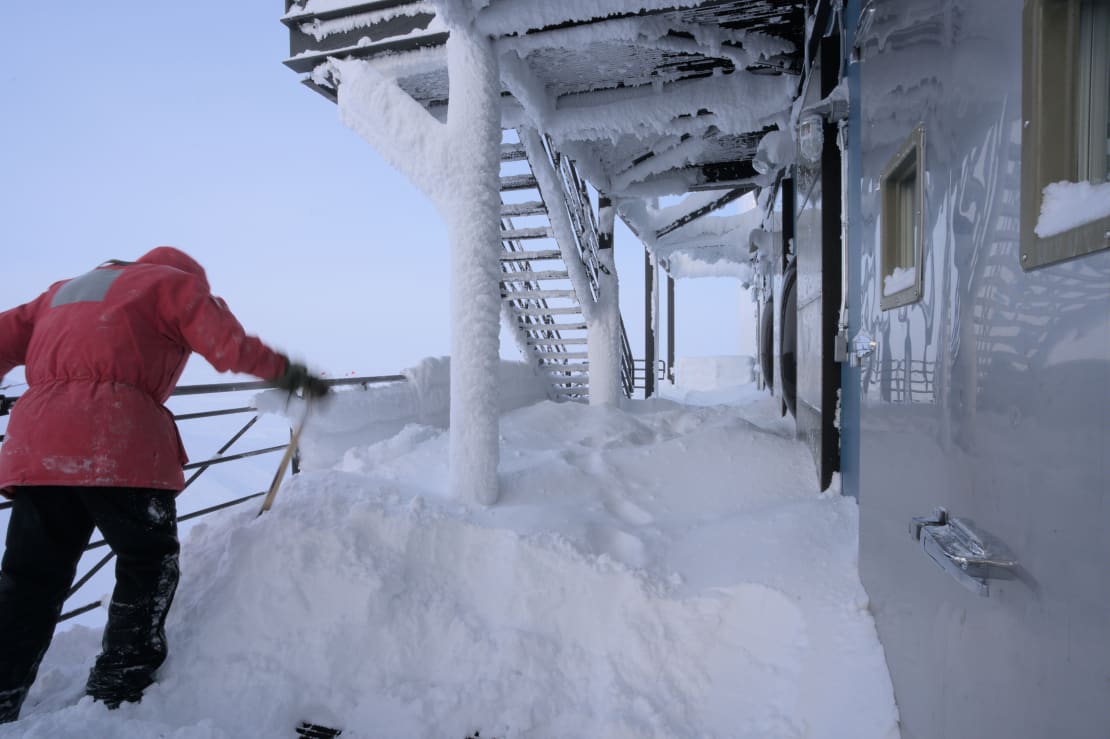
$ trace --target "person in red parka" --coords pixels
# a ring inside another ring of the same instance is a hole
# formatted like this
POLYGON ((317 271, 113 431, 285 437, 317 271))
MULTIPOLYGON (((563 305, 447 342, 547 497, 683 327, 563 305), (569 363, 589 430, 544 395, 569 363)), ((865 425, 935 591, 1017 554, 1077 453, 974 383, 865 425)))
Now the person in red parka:
POLYGON ((90 673, 85 692, 113 709, 124 701, 138 701, 167 655, 164 623, 179 580, 175 496, 185 486, 182 466, 187 459, 171 413, 165 406, 192 352, 198 352, 219 371, 251 374, 286 390, 316 396, 327 394, 328 384, 246 332, 222 300, 211 295, 204 269, 183 251, 163 245, 131 263, 112 260, 83 275, 56 283, 35 300, 0 314, 0 379, 16 366, 25 365, 28 389, 14 407, 0 452, 0 492, 13 501, 0 573, 0 723, 16 720, 49 643, 79 560, 96 526, 117 557, 116 578, 100 653, 90 673))

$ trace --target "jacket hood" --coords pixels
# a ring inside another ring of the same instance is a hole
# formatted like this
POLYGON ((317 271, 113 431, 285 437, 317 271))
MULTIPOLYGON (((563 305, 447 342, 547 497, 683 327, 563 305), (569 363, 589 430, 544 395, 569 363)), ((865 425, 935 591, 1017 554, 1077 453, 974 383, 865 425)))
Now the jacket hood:
POLYGON ((205 271, 201 265, 191 257, 182 251, 171 246, 159 246, 146 253, 135 262, 141 264, 153 264, 171 267, 194 275, 201 279, 207 289, 208 283, 205 271))

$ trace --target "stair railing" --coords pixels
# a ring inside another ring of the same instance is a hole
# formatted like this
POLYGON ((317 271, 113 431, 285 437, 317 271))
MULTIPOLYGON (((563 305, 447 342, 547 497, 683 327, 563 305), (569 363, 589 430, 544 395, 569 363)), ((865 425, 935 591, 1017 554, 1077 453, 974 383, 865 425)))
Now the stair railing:
POLYGON ((542 144, 551 164, 561 181, 564 197, 574 236, 576 249, 586 269, 591 290, 591 297, 595 302, 599 296, 599 273, 607 270, 601 263, 598 252, 599 247, 597 219, 591 206, 585 182, 580 178, 570 158, 562 155, 554 149, 549 138, 541 135, 542 144))
MULTIPOLYGON (((211 458, 186 464, 182 469, 193 473, 187 478, 183 492, 211 467, 262 455, 284 451, 289 443, 264 447, 234 454, 225 453, 259 421, 260 414, 256 408, 249 406, 237 406, 199 412, 176 414, 173 419, 179 422, 238 414, 254 414, 211 458)), ((232 392, 267 390, 274 386, 268 382, 247 381, 243 382, 183 386, 176 388, 170 397, 207 395, 232 392)), ((267 491, 263 490, 178 516, 179 523, 201 517, 264 496, 267 491)), ((408 381, 404 375, 357 377, 325 380, 329 386, 360 386, 365 390, 369 385, 408 381)), ((109 552, 73 583, 66 596, 68 601, 113 559, 115 553, 109 552)), ((59 623, 96 609, 102 604, 99 599, 61 613, 59 623)), ((0 416, 8 414, 19 397, 0 397, 0 416)), ((107 546, 107 542, 100 539, 92 542, 85 548, 86 552, 107 546)), ((0 502, 0 511, 12 507, 11 501, 0 502)), ((5 436, 0 435, 0 443, 5 436)))
MULTIPOLYGON (((591 291, 591 299, 596 301, 600 294, 600 273, 609 273, 600 258, 600 247, 598 221, 590 200, 587 187, 570 158, 558 153, 547 136, 540 136, 543 148, 560 179, 563 188, 564 198, 574 234, 576 249, 585 267, 591 291)), ((620 323, 621 345, 621 374, 622 388, 626 397, 631 397, 635 385, 632 354, 622 318, 620 323)))

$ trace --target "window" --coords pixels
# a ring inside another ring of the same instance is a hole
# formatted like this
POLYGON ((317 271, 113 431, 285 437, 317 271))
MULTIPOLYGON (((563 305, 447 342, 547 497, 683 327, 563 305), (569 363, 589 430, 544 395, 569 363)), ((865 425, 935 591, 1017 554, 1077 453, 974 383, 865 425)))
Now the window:
POLYGON ((880 262, 882 278, 880 282, 880 307, 885 310, 915 302, 920 299, 922 293, 923 211, 924 188, 922 183, 924 134, 923 127, 918 125, 885 168, 881 178, 881 206, 882 220, 880 262))
POLYGON ((1021 265, 1028 270, 1110 247, 1110 74, 1110 0, 1033 0, 1026 4, 1024 24, 1021 246, 1021 265))

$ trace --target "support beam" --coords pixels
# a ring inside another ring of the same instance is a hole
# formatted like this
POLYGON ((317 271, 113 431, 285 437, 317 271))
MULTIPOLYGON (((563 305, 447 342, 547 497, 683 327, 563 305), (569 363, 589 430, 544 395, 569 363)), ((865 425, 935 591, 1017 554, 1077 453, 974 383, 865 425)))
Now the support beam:
POLYGON ((683 215, 670 224, 658 230, 654 236, 658 239, 695 220, 714 211, 735 200, 754 189, 752 186, 743 186, 731 190, 719 198, 683 215))
POLYGON ((598 209, 598 256, 600 269, 597 276, 598 284, 598 297, 589 320, 588 345, 590 368, 590 405, 607 406, 618 406, 622 395, 621 376, 621 330, 619 300, 619 285, 614 256, 614 235, 615 209, 609 197, 599 194, 598 209))
POLYGON ((456 27, 447 42, 448 66, 452 91, 447 117, 448 162, 444 172, 452 179, 450 196, 444 198, 443 207, 451 243, 451 337, 449 454, 451 489, 456 497, 488 505, 498 501, 497 469, 499 460, 498 376, 501 299, 499 289, 501 240, 499 179, 501 131, 498 63, 490 40, 471 27, 456 27))
POLYGON ((645 284, 645 378, 644 395, 645 399, 654 396, 656 391, 654 370, 656 342, 656 313, 655 308, 656 296, 655 273, 655 259, 649 250, 645 246, 645 261, 644 266, 645 284))
POLYGON ((471 23, 462 22, 452 27, 447 44, 448 72, 452 91, 445 125, 430 115, 393 80, 361 60, 331 60, 332 69, 341 79, 338 100, 340 118, 428 195, 445 219, 450 239, 451 282, 450 451, 450 483, 452 496, 476 503, 491 505, 498 499, 497 469, 499 460, 498 389, 501 296, 499 291, 500 267, 500 75, 491 40, 476 31, 471 23))

